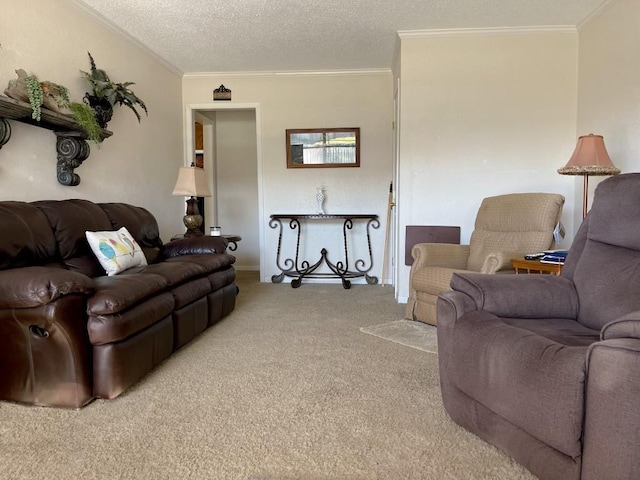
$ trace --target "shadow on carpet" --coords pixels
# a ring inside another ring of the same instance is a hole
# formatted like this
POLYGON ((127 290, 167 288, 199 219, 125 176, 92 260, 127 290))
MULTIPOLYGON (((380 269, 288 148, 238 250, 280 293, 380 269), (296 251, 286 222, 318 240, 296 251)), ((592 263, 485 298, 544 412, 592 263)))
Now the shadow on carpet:
POLYGON ((437 342, 436 327, 431 325, 416 321, 402 319, 381 324, 360 328, 361 332, 373 335, 377 337, 427 352, 437 354, 437 342))

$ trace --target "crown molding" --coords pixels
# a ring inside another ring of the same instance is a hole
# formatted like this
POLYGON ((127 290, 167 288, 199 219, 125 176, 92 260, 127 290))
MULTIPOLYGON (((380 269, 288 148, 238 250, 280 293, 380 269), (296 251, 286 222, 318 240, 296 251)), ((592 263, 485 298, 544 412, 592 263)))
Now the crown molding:
POLYGON ((577 28, 578 32, 584 28, 593 22, 598 18, 614 4, 617 0, 606 0, 601 4, 592 12, 580 22, 578 23, 577 28))
POLYGON ((577 27, 569 25, 560 25, 558 26, 535 26, 480 28, 463 28, 441 29, 419 30, 408 30, 398 31, 397 34, 400 39, 417 38, 446 37, 473 36, 517 35, 534 34, 552 34, 565 33, 572 34, 577 33, 577 27))
POLYGON ((122 37, 128 42, 133 44, 143 53, 172 73, 182 76, 184 72, 174 65, 158 55, 134 37, 107 19, 93 8, 78 0, 71 0, 72 4, 92 17, 104 26, 122 37))
POLYGON ((183 74, 183 79, 209 77, 237 77, 294 76, 352 76, 375 75, 391 75, 391 68, 385 68, 383 69, 368 69, 346 70, 309 71, 263 71, 247 72, 243 71, 233 72, 188 72, 183 74))

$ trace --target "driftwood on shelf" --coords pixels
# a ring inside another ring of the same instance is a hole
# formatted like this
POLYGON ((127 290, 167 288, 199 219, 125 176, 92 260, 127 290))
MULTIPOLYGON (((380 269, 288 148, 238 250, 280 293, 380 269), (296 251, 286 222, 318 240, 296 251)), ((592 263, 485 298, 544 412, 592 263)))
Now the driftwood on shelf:
MULTIPOLYGON (((31 118, 31 108, 30 103, 6 97, 0 95, 0 118, 19 121, 43 128, 56 131, 70 131, 77 132, 86 137, 84 129, 78 125, 72 115, 53 111, 43 108, 40 122, 31 118)), ((110 130, 103 129, 103 138, 108 138, 113 134, 110 130)))
MULTIPOLYGON (((9 97, 23 102, 30 103, 26 79, 27 79, 28 75, 23 69, 19 69, 15 71, 19 78, 10 80, 8 85, 4 92, 9 97)), ((42 107, 50 110, 56 112, 60 111, 58 104, 54 98, 62 96, 62 90, 59 85, 49 82, 40 82, 43 90, 43 100, 42 107)))
MULTIPOLYGON (((11 129, 7 120, 13 120, 54 131, 57 138, 56 146, 57 158, 57 179, 60 184, 67 186, 74 186, 80 184, 80 177, 74 173, 74 169, 80 166, 88 157, 91 149, 86 141, 86 132, 75 121, 72 115, 63 114, 43 108, 40 122, 31 117, 31 105, 26 102, 0 95, 0 148, 9 141, 11 134, 11 129)), ((103 138, 107 138, 113 135, 111 131, 103 129, 102 134, 103 138)))

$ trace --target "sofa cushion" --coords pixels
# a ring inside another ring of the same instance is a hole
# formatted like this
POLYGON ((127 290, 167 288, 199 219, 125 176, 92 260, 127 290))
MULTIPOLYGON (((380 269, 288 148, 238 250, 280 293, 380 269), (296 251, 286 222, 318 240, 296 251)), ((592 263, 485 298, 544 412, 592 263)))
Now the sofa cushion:
POLYGON ((174 263, 188 263, 197 265, 203 268, 206 273, 211 273, 229 268, 235 261, 235 256, 222 253, 220 254, 184 255, 165 259, 165 263, 173 264, 174 263))
POLYGON ((161 254, 162 242, 159 235, 159 230, 157 221, 153 215, 147 210, 143 208, 123 203, 100 203, 99 205, 105 212, 111 221, 112 229, 116 230, 122 227, 126 227, 133 237, 138 243, 142 249, 149 263, 155 263, 161 254))
POLYGON ((590 331, 576 321, 563 319, 547 320, 537 325, 535 320, 504 320, 486 311, 475 311, 464 315, 456 322, 451 340, 452 356, 460 361, 450 364, 450 381, 456 387, 514 425, 562 453, 575 459, 581 455, 581 438, 584 407, 585 358, 589 343, 597 339, 597 332, 590 331), (559 325, 564 333, 548 334, 544 333, 559 325))
POLYGON ((40 265, 54 261, 56 257, 56 242, 47 218, 37 207, 25 202, 6 201, 0 203, 0 217, 1 221, 0 228, 0 269, 15 268, 34 265, 40 265))
POLYGON ((69 269, 82 273, 90 277, 103 275, 104 271, 93 254, 85 237, 85 230, 93 231, 112 230, 111 222, 105 212, 96 204, 87 200, 74 199, 57 201, 51 200, 33 202, 46 216, 53 231, 60 256, 69 269))
POLYGON ((149 274, 122 274, 122 275, 107 277, 98 277, 93 280, 95 291, 94 295, 88 299, 87 306, 87 313, 91 315, 114 314, 125 310, 155 295, 164 291, 168 285, 168 281, 163 277, 159 275, 149 274))
MULTIPOLYGON (((89 339, 92 345, 102 345, 114 342, 119 342, 160 322, 170 315, 174 309, 174 299, 170 293, 166 292, 154 296, 150 301, 145 301, 124 311, 113 314, 97 315, 89 316, 87 324, 89 339)), ((116 277, 104 277, 108 278, 118 278, 116 277)))
POLYGON ((219 289, 234 282, 236 278, 236 273, 235 269, 229 266, 227 268, 213 272, 208 277, 211 284, 212 292, 219 289))
POLYGON ((175 311, 191 303, 200 298, 206 297, 211 291, 211 284, 207 278, 199 278, 175 287, 170 290, 174 298, 175 306, 175 311))
POLYGON ((141 267, 135 267, 127 271, 133 273, 148 273, 160 275, 166 279, 170 287, 174 287, 190 280, 202 277, 208 271, 205 267, 196 263, 180 262, 167 262, 163 262, 141 267))
POLYGON ((133 267, 147 265, 147 261, 140 247, 125 227, 122 227, 116 231, 85 232, 87 240, 95 256, 108 275, 112 276, 133 267))

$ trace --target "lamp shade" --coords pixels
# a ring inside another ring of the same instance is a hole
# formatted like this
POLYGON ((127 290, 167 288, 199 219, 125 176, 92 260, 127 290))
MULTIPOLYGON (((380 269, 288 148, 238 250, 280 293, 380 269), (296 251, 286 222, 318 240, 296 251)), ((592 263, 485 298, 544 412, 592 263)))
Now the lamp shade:
POLYGON ((568 163, 562 168, 558 169, 558 174, 569 175, 588 175, 595 176, 616 175, 620 173, 620 169, 614 166, 607 152, 602 135, 588 134, 590 135, 580 136, 575 149, 568 163))
POLYGON ((207 184, 207 181, 204 169, 197 167, 180 167, 178 176, 172 195, 182 196, 211 197, 207 184))

